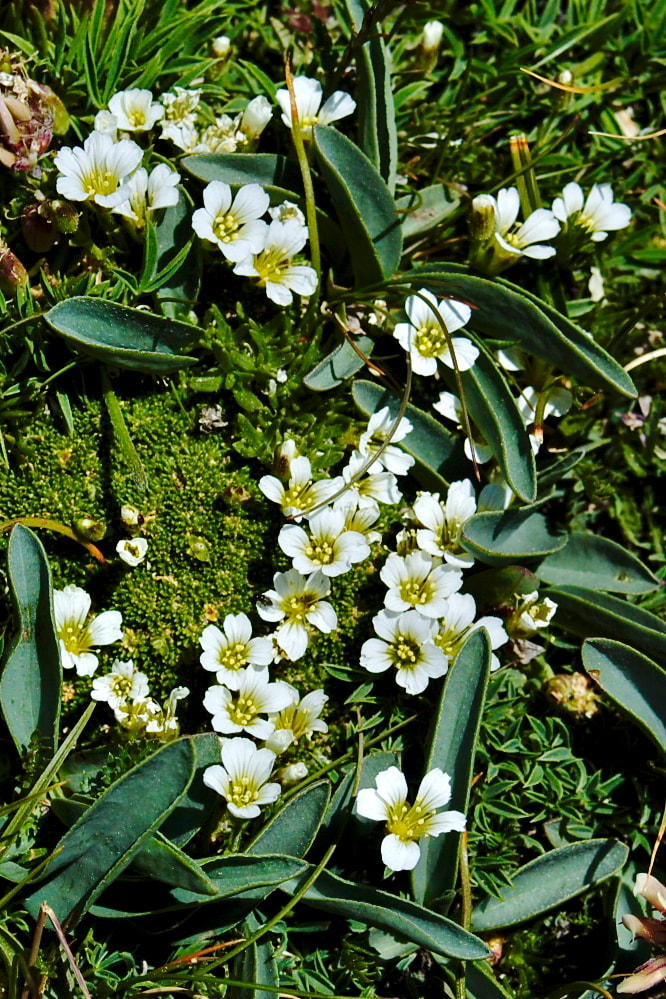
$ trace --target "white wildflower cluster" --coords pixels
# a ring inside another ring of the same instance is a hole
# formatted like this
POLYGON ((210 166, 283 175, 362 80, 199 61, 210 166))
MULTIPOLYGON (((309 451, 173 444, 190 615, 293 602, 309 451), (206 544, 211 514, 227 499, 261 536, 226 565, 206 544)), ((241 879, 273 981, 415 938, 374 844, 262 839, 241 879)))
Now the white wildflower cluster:
POLYGON ((161 96, 162 114, 160 120, 162 137, 172 142, 181 150, 188 153, 220 153, 251 152, 255 149, 260 136, 272 117, 272 109, 269 101, 260 95, 250 101, 242 112, 233 117, 227 114, 217 115, 212 123, 208 123, 200 104, 201 91, 176 86, 172 91, 161 96))
POLYGON ((188 697, 189 691, 187 687, 177 686, 170 693, 164 705, 161 705, 150 696, 148 677, 136 668, 132 660, 123 661, 115 660, 112 666, 110 673, 94 679, 92 685, 91 698, 96 701, 106 702, 113 711, 117 722, 132 735, 142 735, 163 741, 167 741, 177 737, 179 733, 179 725, 176 715, 178 701, 188 697))
POLYGON ((587 197, 577 182, 567 184, 560 195, 555 198, 550 209, 539 208, 531 212, 524 222, 519 223, 520 197, 517 187, 502 188, 495 197, 486 193, 473 199, 471 222, 472 243, 471 262, 486 273, 497 274, 523 257, 534 259, 547 259, 553 257, 560 249, 566 256, 574 245, 581 245, 587 240, 598 242, 605 240, 610 232, 625 228, 630 224, 632 213, 627 205, 615 202, 611 186, 607 184, 594 184, 587 197), (550 243, 555 239, 557 246, 550 243))
POLYGON ((149 172, 142 164, 145 150, 130 135, 140 138, 142 134, 151 132, 164 115, 165 108, 154 100, 150 90, 130 89, 113 95, 109 103, 109 109, 100 111, 95 119, 95 129, 85 140, 82 147, 64 147, 57 154, 54 161, 59 173, 56 183, 57 193, 72 201, 89 202, 124 217, 135 230, 144 229, 149 214, 177 203, 180 174, 161 162, 149 172))
POLYGON ((327 732, 327 724, 319 717, 327 699, 322 689, 313 691, 301 698, 297 689, 283 681, 270 681, 268 665, 275 659, 272 639, 252 636, 252 625, 246 614, 226 614, 222 630, 215 625, 206 626, 200 640, 203 651, 200 658, 203 668, 216 674, 216 683, 207 690, 202 704, 210 714, 213 729, 221 735, 222 765, 209 766, 204 774, 204 782, 226 799, 229 812, 237 818, 253 818, 259 814, 260 806, 275 801, 280 793, 282 783, 301 779, 307 775, 307 769, 303 763, 293 763, 276 774, 278 782, 268 783, 276 758, 305 736, 311 737, 314 732, 327 732), (260 749, 248 736, 263 742, 260 749))
POLYGON ((203 207, 196 209, 192 218, 192 226, 199 237, 217 246, 226 260, 234 264, 234 273, 252 278, 265 290, 267 297, 278 305, 287 306, 293 301, 293 293, 305 296, 311 296, 317 287, 317 272, 308 265, 294 263, 294 258, 304 247, 308 237, 308 231, 298 207, 286 202, 275 211, 269 224, 264 217, 269 211, 269 195, 259 184, 249 184, 241 186, 234 197, 230 186, 222 181, 212 181, 203 191, 203 207))
POLYGON ((453 300, 438 301, 428 289, 422 289, 407 299, 404 307, 409 321, 399 323, 395 326, 394 335, 400 344, 410 356, 413 372, 423 375, 432 375, 436 373, 438 360, 451 369, 468 370, 474 365, 479 353, 478 349, 469 339, 461 337, 451 338, 450 334, 464 327, 471 317, 471 308, 467 304, 453 300))
MULTIPOLYGON (((361 665, 370 672, 377 673, 395 670, 395 682, 409 694, 421 694, 431 681, 444 675, 470 632, 485 627, 494 650, 509 640, 500 618, 491 616, 477 618, 474 597, 459 592, 463 584, 463 570, 473 565, 473 558, 461 547, 460 538, 463 525, 477 510, 474 488, 469 479, 451 483, 445 501, 437 494, 421 492, 413 505, 410 528, 397 537, 401 553, 390 553, 380 573, 380 578, 387 588, 384 599, 384 608, 372 619, 376 637, 366 641, 361 650, 361 665)), ((499 660, 493 654, 492 669, 499 668, 499 660)))

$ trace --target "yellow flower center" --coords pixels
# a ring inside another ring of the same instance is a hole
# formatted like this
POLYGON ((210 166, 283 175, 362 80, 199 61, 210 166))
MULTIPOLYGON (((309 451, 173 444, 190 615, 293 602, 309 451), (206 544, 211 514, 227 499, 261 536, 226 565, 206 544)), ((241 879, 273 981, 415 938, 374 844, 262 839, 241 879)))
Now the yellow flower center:
POLYGON ((402 600, 411 605, 423 605, 428 603, 432 600, 434 593, 433 586, 427 578, 423 581, 412 579, 407 579, 400 582, 399 589, 399 593, 402 600))
POLYGON ((228 710, 230 720, 235 724, 242 726, 249 724, 256 716, 260 710, 259 706, 255 703, 251 696, 247 697, 240 695, 237 701, 231 703, 228 710))
POLYGON ((282 605, 288 618, 298 621, 304 621, 313 604, 316 603, 317 598, 307 596, 302 594, 292 596, 286 599, 282 605))
POLYGON ((312 483, 310 479, 308 482, 302 485, 295 485, 286 490, 281 504, 283 509, 292 506, 296 507, 300 510, 307 511, 313 504, 314 498, 311 492, 312 483))
POLYGON ((226 212, 225 214, 216 216, 212 226, 213 231, 216 237, 223 242, 231 242, 241 225, 237 218, 231 212, 226 212))
POLYGON ((389 809, 386 827, 387 832, 395 835, 404 842, 410 842, 423 836, 429 813, 425 811, 422 805, 418 801, 410 808, 405 801, 389 809))
POLYGON ((123 699, 127 699, 131 695, 133 683, 133 678, 122 675, 117 675, 113 677, 112 686, 113 694, 123 699))
POLYGON ((320 540, 312 539, 311 543, 305 548, 305 553, 311 561, 323 565, 331 564, 335 558, 335 552, 334 545, 325 540, 320 540))
POLYGON ((424 357, 440 357, 447 349, 448 345, 444 334, 439 325, 429 324, 419 328, 413 338, 415 349, 424 357))
POLYGON ((83 180, 83 187, 87 194, 92 195, 101 195, 105 196, 115 192, 118 185, 118 178, 111 170, 93 169, 87 174, 83 180))
POLYGON ((229 802, 240 808, 246 807, 256 801, 259 796, 259 790, 250 777, 240 777, 233 781, 230 781, 227 796, 229 802))
POLYGON ((399 635, 397 639, 392 646, 391 656, 394 664, 398 669, 413 669, 417 665, 421 658, 419 645, 412 639, 399 635))
POLYGON ((146 123, 146 116, 143 110, 139 109, 130 112, 127 117, 132 126, 136 128, 142 126, 146 123))
POLYGON ((284 258, 284 250, 279 247, 263 251, 254 258, 254 265, 259 277, 259 283, 262 287, 268 282, 275 284, 282 283, 283 277, 289 265, 289 261, 284 258))
POLYGON ((90 649, 90 643, 87 628, 81 627, 77 624, 66 624, 66 625, 58 631, 58 636, 63 642, 67 651, 68 652, 75 655, 83 653, 90 649))
POLYGON ((247 662, 247 647, 245 643, 238 642, 220 651, 218 659, 220 666, 226 669, 235 671, 244 667, 247 662))

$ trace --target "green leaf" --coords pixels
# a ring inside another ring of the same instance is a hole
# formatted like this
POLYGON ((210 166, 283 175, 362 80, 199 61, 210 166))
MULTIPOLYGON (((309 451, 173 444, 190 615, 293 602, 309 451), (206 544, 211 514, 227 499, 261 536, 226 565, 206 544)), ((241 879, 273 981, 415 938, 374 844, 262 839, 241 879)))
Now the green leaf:
POLYGON ((492 565, 501 565, 539 558, 558 550, 566 544, 567 536, 550 523, 544 515, 534 511, 533 507, 491 511, 475 514, 463 525, 461 543, 465 549, 485 563, 492 565))
MULTIPOLYGON (((197 301, 200 287, 202 270, 202 257, 200 240, 194 239, 184 259, 180 261, 176 269, 156 288, 156 295, 166 316, 174 318, 179 314, 188 312, 197 301), (175 301, 164 301, 171 298, 175 301)), ((153 279, 158 274, 165 274, 177 260, 181 251, 189 244, 192 234, 191 218, 192 212, 191 198, 179 187, 177 204, 166 208, 156 227, 157 247, 157 260, 153 279)))
POLYGON ((558 585, 568 585, 586 587, 590 589, 635 594, 651 592, 659 586, 659 580, 633 554, 614 542, 597 535, 575 532, 570 535, 565 547, 544 559, 536 570, 536 575, 546 582, 558 585))
POLYGON ((197 363, 197 358, 179 353, 194 343, 198 331, 194 327, 169 319, 162 318, 138 309, 133 309, 99 298, 81 296, 72 298, 57 304, 44 317, 51 328, 66 339, 72 347, 109 364, 156 375, 162 375, 197 363))
POLYGON ((662 752, 666 754, 666 672, 650 659, 619 641, 597 638, 585 641, 582 647, 582 658, 584 667, 609 698, 637 724, 662 752))
POLYGON ((549 485, 559 483, 571 469, 573 469, 585 456, 585 455, 596 444, 591 447, 584 447, 571 452, 556 460, 538 472, 538 483, 540 490, 549 485))
POLYGON ((160 832, 168 839, 179 846, 183 846, 202 828, 220 800, 218 794, 203 783, 203 773, 207 767, 221 762, 221 756, 219 738, 213 731, 190 736, 190 741, 195 757, 195 767, 193 779, 180 801, 160 828, 160 832))
POLYGON ((8 569, 9 583, 17 616, 18 631, 9 647, 0 684, 0 703, 7 726, 19 752, 26 752, 34 734, 38 733, 55 750, 58 738, 62 673, 58 643, 53 616, 51 576, 47 557, 39 539, 31 530, 17 524, 11 531, 8 550, 8 569))
POLYGON ((262 185, 269 193, 273 189, 292 191, 302 189, 300 173, 293 163, 282 155, 255 153, 256 154, 235 153, 231 154, 201 154, 189 155, 180 160, 181 166, 191 174, 204 182, 221 181, 235 187, 252 183, 262 185))
POLYGON ((513 999, 512 995, 495 976, 491 968, 485 963, 469 963, 465 969, 465 983, 468 999, 513 999))
MULTIPOLYGON (((395 187, 396 172, 398 155, 394 100, 391 85, 390 54, 380 32, 373 31, 370 38, 362 46, 356 58, 357 83, 356 92, 360 142, 362 150, 375 166, 392 193, 395 187)), ((371 5, 366 0, 346 0, 346 6, 356 31, 360 30, 366 12, 371 5)))
POLYGON ((615 839, 595 839, 564 846, 551 851, 520 868, 512 878, 513 887, 504 889, 502 898, 488 897, 475 907, 472 916, 472 928, 479 933, 515 925, 533 918, 559 906, 621 870, 629 854, 628 848, 615 839))
MULTIPOLYGON (((277 992, 261 989, 260 985, 268 985, 276 989, 279 985, 279 979, 273 946, 266 935, 245 949, 235 960, 232 967, 230 977, 237 980, 251 982, 260 987, 250 988, 230 987, 226 994, 232 999, 275 999, 277 992)), ((260 923, 254 915, 250 914, 245 921, 245 931, 243 935, 249 938, 260 928, 260 923)))
POLYGON ((134 858, 131 865, 131 873, 162 882, 174 888, 181 888, 202 895, 217 895, 217 888, 201 867, 174 844, 156 831, 151 838, 134 858))
POLYGON ((517 594, 528 594, 538 589, 539 582, 534 573, 522 566, 507 566, 502 568, 494 568, 475 573, 466 579, 464 585, 464 591, 471 594, 477 603, 477 610, 497 607, 503 604, 511 604, 513 596, 517 594))
MULTIPOLYGON (((476 960, 489 957, 490 953, 486 944, 457 924, 408 900, 373 888, 352 883, 324 870, 302 898, 314 907, 382 929, 413 942, 419 946, 443 955, 464 960, 476 960)), ((281 889, 291 894, 297 892, 302 884, 311 874, 311 869, 301 877, 282 884, 281 889)))
MULTIPOLYGON (((400 444, 401 448, 413 456, 425 472, 426 481, 430 482, 433 489, 447 491, 449 482, 465 477, 469 465, 459 440, 447 431, 442 424, 427 413, 408 403, 404 414, 413 425, 413 430, 400 444)), ((372 381, 356 380, 351 387, 354 400, 363 413, 368 416, 388 405, 392 419, 397 418, 401 402, 397 397, 372 381)))
POLYGON ((330 794, 330 783, 326 780, 322 780, 306 788, 294 796, 261 830, 247 849, 247 853, 251 855, 278 853, 294 857, 301 857, 306 854, 317 833, 328 806, 330 794))
MULTIPOLYGON (((490 671, 491 647, 488 634, 481 629, 472 633, 465 642, 450 667, 442 692, 425 771, 438 767, 451 778, 451 799, 447 807, 466 813, 468 808, 476 748, 490 671)), ((421 855, 412 875, 412 886, 414 897, 418 902, 431 908, 448 892, 455 888, 461 834, 453 831, 438 837, 424 837, 420 843, 421 855)))
POLYGON ((529 353, 542 358, 586 384, 632 397, 636 395, 635 386, 621 366, 579 327, 535 296, 501 278, 491 280, 474 274, 464 265, 426 265, 412 270, 407 276, 416 285, 430 289, 433 293, 464 301, 472 306, 471 328, 495 339, 507 339, 515 342, 529 353))
MULTIPOLYGON (((354 804, 352 797, 353 790, 356 782, 356 765, 345 776, 338 785, 329 806, 323 822, 328 834, 335 835, 346 818, 347 814, 354 804)), ((359 782, 359 789, 374 787, 377 774, 382 771, 398 764, 398 756, 391 752, 374 752, 363 758, 361 765, 361 774, 359 782)))
POLYGON ((430 231, 447 219, 459 208, 461 199, 459 195, 450 188, 442 184, 436 184, 396 199, 396 208, 403 213, 402 227, 403 239, 407 239, 430 231))
POLYGON ((321 392, 329 390, 337 386, 363 368, 366 362, 354 348, 367 357, 372 353, 374 342, 371 338, 364 336, 354 337, 354 346, 346 339, 312 369, 303 379, 303 383, 312 390, 321 392))
MULTIPOLYGON (((525 502, 532 502, 536 497, 537 484, 534 455, 526 427, 515 400, 504 377, 496 364, 483 350, 479 355, 473 367, 461 374, 466 403, 472 420, 480 429, 499 464, 510 487, 525 502)), ((455 391, 455 381, 446 374, 451 388, 455 391)))
POLYGON ((352 264, 357 285, 375 284, 391 277, 399 266, 402 249, 402 236, 400 218, 395 211, 395 204, 386 184, 372 164, 354 143, 334 128, 325 126, 314 126, 315 153, 342 229, 352 264))
POLYGON ((37 886, 23 905, 35 918, 42 902, 46 901, 55 911, 60 921, 75 921, 129 863, 176 805, 187 789, 193 776, 194 756, 189 739, 177 740, 163 747, 113 784, 83 815, 58 843, 54 854, 37 886))
POLYGON ((660 618, 619 598, 580 587, 567 586, 548 589, 548 596, 558 604, 556 623, 565 630, 583 638, 596 637, 616 639, 638 650, 660 662, 666 660, 666 626, 660 618))

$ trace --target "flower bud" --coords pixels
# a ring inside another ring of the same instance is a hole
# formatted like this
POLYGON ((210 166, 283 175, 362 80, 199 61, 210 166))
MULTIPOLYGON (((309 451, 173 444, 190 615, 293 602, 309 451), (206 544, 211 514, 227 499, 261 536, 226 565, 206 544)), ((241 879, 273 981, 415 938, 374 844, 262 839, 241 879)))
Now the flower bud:
POLYGON ((211 44, 211 50, 213 55, 218 58, 229 58, 231 51, 231 42, 228 36, 223 35, 214 38, 211 44))
POLYGON ((144 518, 138 508, 128 504, 123 504, 121 507, 120 515, 123 525, 129 529, 141 527, 144 522, 144 518))
POLYGON ((263 96, 258 96, 249 102, 242 115, 240 123, 240 129, 248 139, 253 139, 258 138, 272 118, 272 107, 269 101, 263 96))
POLYGON ((13 294, 20 288, 25 288, 28 284, 28 274, 23 264, 9 248, 6 243, 0 241, 0 291, 6 294, 13 294))
POLYGON ((74 532, 79 539, 88 542, 95 542, 100 540, 106 535, 106 525, 101 521, 89 516, 85 515, 73 520, 71 525, 74 532))
POLYGON ((76 232, 79 227, 80 214, 72 204, 62 199, 55 199, 45 203, 45 208, 50 219, 53 223, 60 233, 68 235, 76 232))
POLYGON ((277 771, 275 775, 277 780, 284 784, 295 783, 307 777, 308 771, 307 766, 301 762, 288 765, 277 771))
POLYGON ((443 24, 437 20, 428 21, 424 26, 421 41, 421 47, 424 53, 436 53, 440 46, 443 34, 443 24))
POLYGON ((496 220, 495 199, 489 194, 480 194, 473 198, 471 212, 469 218, 469 229, 472 240, 476 243, 481 243, 485 244, 493 240, 496 230, 496 220))
POLYGON ((24 211, 22 223, 22 233, 25 243, 32 252, 39 254, 44 254, 58 241, 60 234, 50 219, 43 203, 28 206, 24 211))

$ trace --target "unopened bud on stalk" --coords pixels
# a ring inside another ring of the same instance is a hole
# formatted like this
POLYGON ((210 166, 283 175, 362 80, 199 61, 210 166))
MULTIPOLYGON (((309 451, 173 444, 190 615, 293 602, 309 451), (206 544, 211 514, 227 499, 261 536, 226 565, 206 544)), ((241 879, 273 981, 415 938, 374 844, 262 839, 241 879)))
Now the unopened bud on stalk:
POLYGON ((211 46, 212 54, 218 58, 228 58, 231 52, 231 42, 228 36, 222 35, 213 39, 211 46))
POLYGON ((72 529, 79 539, 89 542, 95 542, 100 540, 106 535, 106 525, 102 522, 92 517, 84 515, 72 521, 72 529))
POLYGON ((80 214, 72 204, 62 199, 55 199, 46 203, 46 209, 51 220, 60 233, 68 235, 76 232, 79 228, 80 214))
POLYGON ((307 777, 308 771, 307 767, 303 762, 298 762, 286 766, 276 772, 276 778, 283 784, 295 783, 307 777))
POLYGON ((482 272, 490 272, 495 253, 496 214, 495 201, 491 195, 485 194, 479 194, 473 199, 468 221, 470 236, 469 262, 471 267, 482 272))
POLYGON ((13 294, 20 288, 25 288, 28 284, 28 274, 23 264, 4 242, 0 241, 0 291, 7 294, 13 294))
POLYGON ((423 70, 427 73, 433 70, 437 62, 438 54, 443 34, 443 25, 440 21, 434 20, 428 22, 424 25, 423 32, 420 40, 419 55, 423 70))

